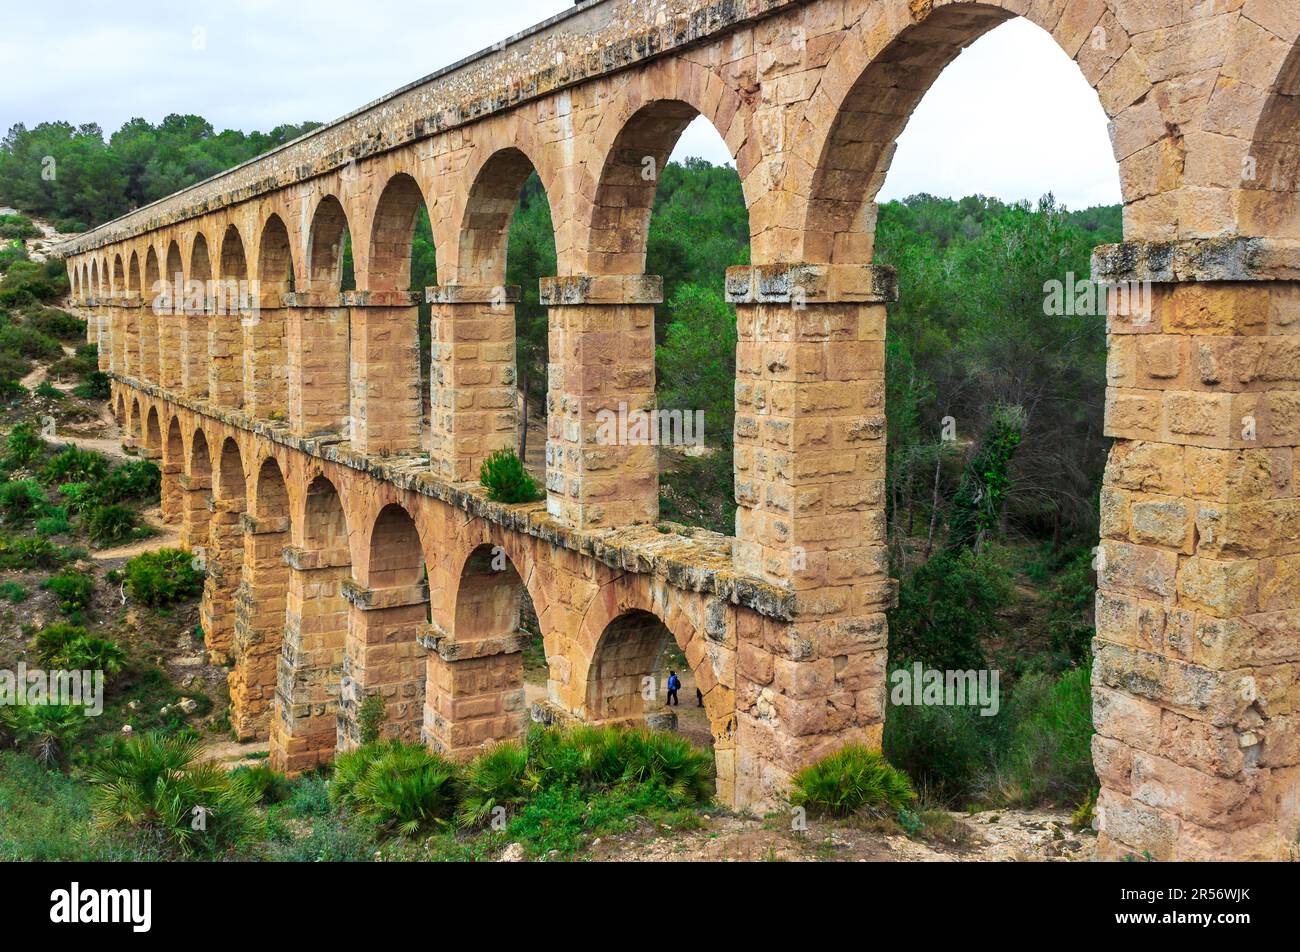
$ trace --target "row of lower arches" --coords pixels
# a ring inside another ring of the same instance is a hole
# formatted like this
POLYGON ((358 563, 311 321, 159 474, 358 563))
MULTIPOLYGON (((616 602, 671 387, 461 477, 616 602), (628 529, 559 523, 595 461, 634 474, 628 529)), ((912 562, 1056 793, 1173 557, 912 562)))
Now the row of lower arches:
MULTIPOLYGON (((435 554, 434 530, 398 500, 381 505, 373 516, 357 514, 367 503, 346 494, 364 495, 374 487, 348 487, 310 463, 305 473, 275 452, 254 451, 216 423, 183 420, 182 413, 118 386, 112 402, 129 447, 160 462, 164 521, 179 525, 181 545, 199 557, 207 573, 199 620, 211 659, 230 665, 231 724, 241 739, 270 740, 273 765, 295 772, 309 769, 362 742, 367 697, 382 697, 382 734, 428 745, 453 756, 469 756, 485 744, 521 736, 531 712, 601 723, 641 723, 663 710, 667 669, 681 669, 690 632, 674 631, 651 610, 590 602, 585 608, 548 601, 548 571, 517 545, 465 539, 460 551, 435 554), (526 679, 526 656, 539 650, 545 671, 526 679)), ((717 740, 731 731, 719 694, 709 697, 710 740, 717 740)), ((680 670, 692 687, 693 674, 680 670)))

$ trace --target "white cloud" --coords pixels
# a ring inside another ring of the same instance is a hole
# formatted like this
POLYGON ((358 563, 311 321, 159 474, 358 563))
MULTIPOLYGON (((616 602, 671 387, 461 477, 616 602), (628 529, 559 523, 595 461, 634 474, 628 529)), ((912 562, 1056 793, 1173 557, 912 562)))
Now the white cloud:
MULTIPOLYGON (((196 0, 182 5, 166 0, 84 6, 64 0, 49 0, 8 8, 0 55, 10 81, 0 87, 0 128, 55 119, 99 123, 109 134, 135 115, 157 122, 170 112, 202 114, 219 129, 264 130, 309 119, 328 121, 571 6, 568 0, 480 0, 476 3, 331 0, 302 4, 285 0, 196 0)), ((920 191, 956 196, 980 192, 1008 199, 1034 198, 1051 189, 1072 208, 1119 200, 1118 173, 1110 153, 1101 106, 1075 66, 1043 31, 1023 21, 1012 21, 991 32, 958 57, 923 100, 904 133, 881 198, 900 197, 920 191)), ((708 123, 700 119, 687 130, 673 155, 699 155, 716 162, 731 161, 724 143, 708 123)))

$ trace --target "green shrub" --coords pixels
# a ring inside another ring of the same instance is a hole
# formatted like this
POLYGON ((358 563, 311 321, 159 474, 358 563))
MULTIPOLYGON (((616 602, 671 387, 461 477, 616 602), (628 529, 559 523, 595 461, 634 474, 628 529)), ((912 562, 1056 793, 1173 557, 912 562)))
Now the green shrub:
POLYGON ((927 801, 947 803, 958 807, 973 798, 1004 743, 1006 708, 994 717, 981 716, 979 708, 967 705, 941 705, 911 704, 889 706, 884 726, 883 751, 888 761, 904 771, 925 794, 927 801))
POLYGON ((63 763, 67 751, 85 726, 86 718, 84 707, 64 705, 24 705, 0 705, 0 727, 13 738, 14 743, 28 752, 43 766, 56 767, 63 763))
POLYGON ((62 400, 64 394, 47 379, 41 381, 33 391, 33 394, 44 399, 62 400))
POLYGON ((93 359, 89 361, 79 356, 66 356, 54 362, 48 368, 48 377, 53 380, 65 381, 78 380, 97 370, 97 366, 93 359))
POLYGON ((635 829, 649 819, 662 820, 674 830, 687 830, 700 824, 699 818, 659 786, 624 785, 591 793, 569 786, 553 786, 542 789, 521 805, 508 824, 505 838, 523 843, 530 855, 548 855, 552 850, 562 854, 573 854, 594 837, 626 832, 635 829))
POLYGON ((203 575, 194 568, 192 555, 182 550, 174 549, 162 549, 154 552, 143 553, 127 562, 124 568, 127 589, 134 599, 152 607, 162 607, 202 593, 203 575))
POLYGON ((1086 665, 1065 673, 1054 679, 1042 674, 1028 675, 1018 683, 1010 705, 1009 718, 1012 724, 1008 746, 987 783, 989 798, 1009 806, 1031 806, 1046 802, 1058 805, 1078 803, 1086 798, 1097 784, 1091 756, 1091 740, 1093 733, 1090 670, 1086 665))
POLYGON ((20 584, 11 580, 0 583, 0 597, 14 604, 20 603, 26 600, 29 594, 25 588, 20 584))
POLYGON ((791 804, 805 808, 811 815, 848 816, 864 810, 884 810, 895 813, 916 799, 908 776, 890 765, 881 754, 860 745, 851 745, 799 771, 792 780, 791 804))
POLYGON ((390 741, 362 747, 337 757, 331 796, 336 802, 352 809, 359 815, 384 829, 408 836, 436 827, 446 826, 454 813, 456 805, 456 766, 421 746, 390 741))
POLYGON ((112 504, 92 507, 84 516, 82 526, 88 538, 93 544, 102 548, 122 543, 132 538, 139 523, 136 511, 122 505, 112 504))
POLYGON ((489 454, 482 463, 480 473, 481 483, 488 491, 488 498, 493 501, 510 504, 532 502, 544 498, 544 493, 536 481, 527 473, 521 460, 512 450, 503 449, 489 454))
POLYGON ((45 537, 60 535, 65 535, 71 532, 71 527, 66 510, 62 507, 53 506, 46 509, 49 514, 38 519, 35 523, 35 531, 38 536, 45 537))
POLYGON ((6 441, 6 464, 16 467, 29 465, 45 448, 44 442, 30 423, 19 423, 13 427, 6 441))
POLYGON ((469 827, 479 826, 490 820, 497 808, 513 804, 523 799, 526 793, 525 780, 528 756, 526 750, 518 744, 501 743, 474 758, 464 769, 462 781, 462 796, 458 817, 460 824, 469 827))
POLYGON ((73 395, 81 399, 94 400, 107 400, 111 395, 111 382, 106 373, 94 369, 86 375, 84 380, 73 389, 73 395))
POLYGON ((58 486, 58 492, 66 506, 74 512, 79 512, 97 503, 96 486, 90 483, 76 483, 66 483, 58 486))
POLYGON ((288 799, 291 793, 291 786, 285 775, 276 771, 265 765, 241 766, 230 772, 232 777, 247 788, 256 803, 264 805, 280 803, 288 799))
POLYGON ((19 524, 29 521, 44 510, 48 505, 48 499, 39 484, 34 480, 27 479, 8 482, 0 485, 0 511, 7 522, 19 524))
POLYGON ((7 405, 13 405, 26 397, 28 392, 17 379, 10 376, 0 376, 0 403, 7 405))
POLYGON ((63 352, 58 341, 32 328, 20 325, 16 326, 0 327, 0 350, 8 351, 33 360, 49 361, 59 358, 63 352))
POLYGON ((53 593, 58 600, 60 610, 67 615, 82 611, 90 606, 94 589, 94 577, 70 568, 66 568, 50 577, 42 584, 42 588, 53 593))
POLYGON ((987 668, 983 645, 999 633, 1001 625, 998 614, 1010 601, 1012 590, 1009 572, 1000 562, 998 552, 962 550, 937 554, 900 581, 898 605, 889 615, 891 655, 895 658, 905 657, 945 671, 987 668))
POLYGON ((88 483, 101 480, 110 472, 107 460, 98 453, 73 446, 68 446, 48 460, 44 468, 42 477, 47 484, 78 483, 88 483))
POLYGON ((46 769, 28 755, 15 751, 0 751, 0 861, 48 862, 63 861, 127 861, 159 858, 141 844, 120 845, 98 833, 93 826, 89 787, 81 778, 46 769))
POLYGON ((5 214, 0 216, 0 239, 23 239, 36 237, 39 233, 32 220, 20 214, 5 214))
POLYGON ((88 773, 96 822, 105 830, 127 830, 142 834, 170 850, 186 856, 227 854, 252 840, 260 831, 261 825, 250 788, 213 763, 200 763, 201 741, 197 737, 184 735, 169 736, 152 732, 136 738, 115 740, 110 750, 96 759, 88 773))
POLYGON ((1096 577, 1092 565, 1093 556, 1091 549, 1083 549, 1076 552, 1053 581, 1048 598, 1049 611, 1047 621, 1050 650, 1060 667, 1085 664, 1089 656, 1095 631, 1093 616, 1096 593, 1096 577))
POLYGON ((663 787, 673 797, 684 802, 703 802, 712 795, 712 758, 679 735, 642 729, 634 730, 612 726, 576 725, 564 728, 531 727, 527 738, 528 768, 525 781, 531 790, 558 784, 594 790, 630 783, 663 787))
POLYGON ((37 310, 29 311, 24 318, 24 325, 46 336, 66 341, 84 341, 86 334, 86 325, 85 321, 57 308, 44 307, 37 310))
POLYGON ((16 241, 0 247, 0 272, 8 271, 17 262, 29 260, 25 247, 22 242, 16 241))
POLYGON ((125 663, 125 651, 114 642, 88 634, 85 628, 79 625, 56 623, 43 628, 33 639, 33 649, 42 662, 49 667, 64 670, 88 670, 115 673, 120 672, 125 663))
POLYGON ((80 550, 58 546, 46 538, 31 534, 23 534, 13 537, 0 536, 0 569, 53 569, 80 557, 80 550))
POLYGON ((147 459, 131 460, 116 468, 98 485, 97 498, 104 503, 117 503, 129 500, 158 500, 161 483, 161 471, 155 463, 147 459))

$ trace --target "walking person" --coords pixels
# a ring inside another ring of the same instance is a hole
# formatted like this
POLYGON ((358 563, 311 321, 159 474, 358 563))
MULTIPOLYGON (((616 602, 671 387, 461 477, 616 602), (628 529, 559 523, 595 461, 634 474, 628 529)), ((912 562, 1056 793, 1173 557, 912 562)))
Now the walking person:
POLYGON ((667 705, 679 705, 678 692, 682 684, 675 671, 670 671, 667 683, 667 705))

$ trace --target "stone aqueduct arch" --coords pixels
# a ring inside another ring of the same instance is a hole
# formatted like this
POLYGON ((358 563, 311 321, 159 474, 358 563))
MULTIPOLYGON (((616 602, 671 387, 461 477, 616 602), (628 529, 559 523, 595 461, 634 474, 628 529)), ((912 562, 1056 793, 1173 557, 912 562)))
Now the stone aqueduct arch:
POLYGON ((1160 858, 1276 856, 1300 829, 1300 520, 1295 448, 1300 441, 1300 8, 1290 0, 741 0, 737 2, 597 0, 251 162, 76 238, 63 247, 119 408, 162 454, 164 512, 211 567, 203 614, 214 655, 232 660, 233 721, 243 736, 270 736, 277 766, 305 770, 356 740, 356 710, 369 693, 383 696, 390 730, 460 755, 519 730, 524 718, 513 613, 524 589, 538 612, 549 664, 548 701, 556 717, 639 717, 625 690, 663 637, 677 640, 706 695, 724 802, 761 807, 779 800, 794 770, 850 741, 881 742, 888 608, 895 596, 884 547, 883 346, 892 275, 871 265, 876 196, 909 113, 960 48, 1005 19, 1022 15, 1049 32, 1094 88, 1109 118, 1123 188, 1125 244, 1097 250, 1097 277, 1152 283, 1151 313, 1111 313, 1107 431, 1115 440, 1105 479, 1094 693, 1102 855, 1147 851, 1160 858), (642 271, 653 174, 694 115, 711 121, 733 152, 749 209, 753 266, 726 275, 739 318, 736 432, 737 537, 658 533, 654 454, 643 447, 595 446, 594 411, 653 400, 653 312, 661 283, 642 271), (471 483, 483 454, 513 439, 513 290, 503 288, 504 230, 528 170, 539 172, 554 214, 559 275, 543 280, 552 354, 546 507, 491 505, 471 483), (414 206, 429 208, 438 256, 429 461, 421 455, 415 300, 402 283, 414 206), (158 269, 187 281, 246 277, 260 287, 243 317, 195 301, 154 308, 158 269), (352 235, 358 291, 339 290, 343 229, 352 235), (489 553, 504 554, 505 575, 483 575, 489 553))

